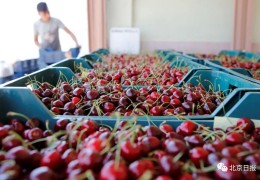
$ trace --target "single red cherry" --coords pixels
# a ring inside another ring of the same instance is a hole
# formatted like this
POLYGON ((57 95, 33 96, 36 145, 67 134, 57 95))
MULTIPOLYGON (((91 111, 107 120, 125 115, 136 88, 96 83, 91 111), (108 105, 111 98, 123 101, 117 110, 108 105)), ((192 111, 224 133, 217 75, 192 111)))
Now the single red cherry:
POLYGON ((201 147, 196 147, 192 149, 191 149, 189 153, 189 156, 192 162, 198 167, 200 166, 200 162, 204 162, 205 163, 207 159, 209 152, 203 148, 201 147))
POLYGON ((226 141, 228 145, 233 145, 242 144, 244 141, 244 137, 241 133, 237 132, 233 132, 229 134, 228 134, 225 139, 225 141, 226 141))
POLYGON ((140 148, 137 144, 133 143, 132 142, 127 140, 128 141, 126 141, 121 144, 121 155, 125 160, 130 161, 134 161, 138 159, 139 158, 141 154, 141 150, 140 148))
POLYGON ((102 169, 101 168, 100 176, 99 180, 112 180, 110 179, 117 180, 123 180, 128 179, 128 170, 126 166, 123 162, 116 162, 112 160, 110 161, 104 165, 102 169))
POLYGON ((181 123, 176 130, 176 132, 182 134, 184 136, 189 136, 195 133, 193 132, 196 131, 198 127, 197 124, 193 123, 195 122, 189 121, 185 121, 181 123))
POLYGON ((253 121, 251 119, 247 118, 240 118, 237 122, 236 126, 238 127, 242 127, 242 128, 245 132, 250 134, 251 133, 255 130, 255 125, 253 121))
POLYGON ((57 150, 53 150, 45 153, 41 161, 41 166, 46 166, 50 168, 55 170, 61 168, 63 164, 63 159, 62 161, 61 155, 57 150))

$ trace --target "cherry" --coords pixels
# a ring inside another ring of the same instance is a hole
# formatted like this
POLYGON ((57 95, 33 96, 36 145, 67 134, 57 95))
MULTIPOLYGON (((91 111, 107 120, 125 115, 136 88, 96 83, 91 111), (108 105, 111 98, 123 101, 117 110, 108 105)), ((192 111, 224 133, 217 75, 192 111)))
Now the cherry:
POLYGON ((205 113, 210 114, 216 109, 216 105, 214 103, 210 102, 205 102, 203 105, 203 109, 205 113))
POLYGON ((55 170, 53 169, 58 169, 63 165, 63 161, 61 157, 61 154, 56 150, 52 150, 50 151, 45 153, 42 159, 41 160, 41 166, 45 166, 50 167, 48 168, 55 170))
POLYGON ((28 128, 32 128, 41 126, 40 125, 40 121, 37 119, 33 118, 31 119, 26 121, 25 126, 28 128))
POLYGON ((82 123, 81 128, 81 130, 85 130, 85 134, 88 135, 89 135, 94 132, 98 130, 98 123, 96 121, 88 119, 89 120, 86 120, 82 123))
POLYGON ((68 93, 64 93, 60 95, 60 100, 64 103, 66 103, 70 101, 71 99, 68 93))
POLYGON ((72 89, 70 85, 68 84, 62 84, 61 86, 61 90, 67 92, 73 91, 72 90, 72 89))
POLYGON ((249 141, 245 142, 241 145, 247 149, 247 150, 252 151, 259 149, 259 144, 253 141, 249 141))
POLYGON ((43 131, 39 128, 32 128, 34 129, 30 129, 28 132, 27 136, 29 141, 33 141, 39 139, 41 139, 43 136, 43 131))
POLYGON ((173 98, 172 100, 171 98, 170 105, 175 108, 183 106, 182 105, 182 104, 180 100, 176 98, 173 98))
POLYGON ((128 170, 126 166, 123 162, 116 162, 112 160, 110 161, 104 165, 102 169, 101 168, 100 176, 99 180, 111 180, 109 179, 117 180, 121 180, 128 179, 128 170))
POLYGON ((61 154, 63 154, 68 148, 69 150, 69 143, 67 141, 63 140, 62 140, 58 142, 57 141, 57 145, 55 149, 61 154))
POLYGON ((158 116, 162 115, 162 108, 159 106, 155 106, 151 108, 150 111, 149 111, 152 116, 158 116))
POLYGON ((73 97, 71 101, 74 105, 78 104, 81 100, 81 99, 77 97, 73 97))
POLYGON ((184 136, 189 136, 194 134, 194 131, 196 131, 198 127, 196 124, 191 121, 185 121, 181 123, 176 130, 176 132, 184 136))
POLYGON ((42 158, 42 154, 36 150, 33 150, 29 151, 30 156, 30 160, 29 165, 31 169, 35 168, 40 166, 40 163, 42 158))
POLYGON ((247 164, 253 165, 260 166, 260 154, 259 153, 257 154, 248 155, 247 158, 246 156, 244 160, 246 164, 247 164))
MULTIPOLYGON (((179 180, 193 180, 194 179, 192 175, 188 173, 185 173, 181 175, 180 176, 178 179, 179 180)), ((199 179, 201 178, 196 178, 199 179)), ((202 177, 201 179, 203 179, 202 177)), ((205 178, 205 180, 206 180, 206 179, 205 178)))
POLYGON ((53 180, 57 179, 57 176, 50 168, 46 167, 41 167, 34 169, 30 174, 30 180, 53 180))
POLYGON ((198 99, 199 100, 198 96, 194 93, 189 93, 185 96, 185 100, 189 102, 197 103, 198 99))
POLYGON ((183 94, 181 90, 175 89, 173 92, 172 97, 170 98, 175 99, 173 98, 182 99, 183 98, 183 94))
POLYGON ((186 136, 185 139, 187 143, 188 141, 188 144, 192 147, 203 146, 204 142, 202 137, 200 135, 196 134, 195 134, 191 136, 186 136))
POLYGON ((3 149, 8 151, 9 150, 15 147, 20 146, 22 145, 22 141, 14 136, 15 135, 8 135, 10 136, 6 136, 2 141, 2 145, 3 149))
POLYGON ((166 134, 167 133, 174 131, 173 127, 171 125, 167 124, 161 124, 159 127, 160 130, 166 134))
POLYGON ((133 161, 139 158, 141 154, 141 150, 139 146, 138 145, 131 142, 127 140, 128 141, 123 142, 121 146, 121 155, 125 160, 129 161, 133 161))
POLYGON ((103 106, 103 109, 105 113, 109 112, 113 112, 115 109, 115 105, 113 103, 109 102, 105 102, 103 106))
POLYGON ((145 137, 143 138, 141 143, 147 147, 148 147, 148 152, 153 151, 151 150, 159 149, 161 145, 161 142, 160 141, 157 137, 151 136, 147 137, 145 137))
POLYGON ((82 149, 78 155, 79 165, 83 166, 86 169, 94 169, 98 168, 101 164, 102 160, 102 158, 101 154, 97 151, 93 149, 83 149, 83 151, 82 149))
POLYGON ((84 95, 84 89, 78 87, 74 89, 72 93, 73 95, 79 97, 84 95))
POLYGON ((7 136, 8 134, 8 130, 6 128, 2 127, 0 127, 0 139, 1 139, 7 136))
POLYGON ((169 176, 163 175, 161 175, 159 176, 154 180, 174 180, 169 176))
POLYGON ((119 100, 119 105, 125 107, 127 107, 130 103, 129 99, 125 97, 121 97, 119 100))
MULTIPOLYGON (((106 140, 102 140, 98 138, 90 138, 89 136, 89 140, 84 142, 84 148, 92 149, 100 153, 107 147, 107 142, 106 140)), ((102 134, 101 132, 99 136, 102 134)))
POLYGON ((226 147, 222 149, 221 154, 225 157, 229 157, 236 158, 236 157, 239 152, 239 150, 235 147, 226 147))
POLYGON ((1 174, 0 172, 0 178, 2 174, 6 173, 8 174, 10 172, 11 177, 7 176, 8 177, 3 177, 3 179, 17 179, 19 176, 22 170, 21 166, 19 166, 19 165, 14 162, 16 161, 12 161, 8 160, 10 161, 4 161, 1 165, 0 170, 1 174))
POLYGON ((175 107, 174 114, 176 115, 180 115, 178 114, 182 115, 185 115, 186 113, 184 108, 182 107, 177 107, 176 109, 175 107))
POLYGON ((65 130, 67 125, 68 125, 69 121, 68 119, 60 119, 56 121, 54 128, 55 131, 64 130, 65 130))
POLYGON ((191 149, 189 153, 189 156, 193 163, 197 166, 201 165, 200 164, 200 161, 205 162, 207 158, 209 153, 207 153, 209 152, 201 147, 196 147, 192 149, 191 149))
POLYGON ((239 127, 241 126, 242 128, 245 132, 250 134, 251 133, 255 130, 255 125, 253 121, 251 119, 247 118, 240 118, 237 122, 236 126, 239 127))
POLYGON ((171 108, 164 110, 163 112, 163 116, 173 116, 174 114, 174 109, 169 109, 171 108))
MULTIPOLYGON (((160 98, 160 94, 155 91, 150 94, 150 98, 154 101, 158 100, 160 98)), ((165 100, 167 101, 171 100, 170 99, 169 100, 167 96, 165 100)), ((165 96, 164 95, 164 97, 165 97, 165 96)))
POLYGON ((239 162, 234 159, 230 158, 224 158, 218 163, 223 163, 225 167, 226 166, 227 167, 227 171, 226 172, 218 169, 215 170, 215 178, 220 179, 235 179, 240 180, 240 179, 242 180, 243 179, 243 175, 241 171, 231 171, 230 168, 232 165, 236 167, 240 164, 239 162))
POLYGON ((13 130, 20 134, 22 134, 24 130, 25 129, 23 124, 20 122, 18 121, 16 121, 12 123, 13 130))
POLYGON ((203 148, 210 152, 221 152, 222 150, 226 145, 225 141, 215 140, 217 141, 215 141, 212 143, 207 143, 203 145, 203 148))
POLYGON ((71 102, 67 102, 64 106, 64 110, 67 111, 74 111, 76 107, 74 106, 76 105, 71 102))
POLYGON ((90 90, 86 92, 86 95, 89 100, 97 99, 99 95, 99 92, 95 90, 90 90))
POLYGON ((137 95, 137 92, 133 89, 130 88, 126 90, 126 96, 130 98, 131 99, 135 99, 137 95))
POLYGON ((195 110, 195 104, 191 102, 186 101, 188 102, 184 102, 183 101, 182 106, 185 110, 187 112, 194 112, 195 110))
POLYGON ((159 160, 159 164, 161 171, 162 174, 172 176, 174 173, 174 176, 178 176, 180 174, 181 170, 181 164, 177 161, 178 162, 173 162, 173 157, 168 155, 166 155, 162 157, 159 160))
POLYGON ((139 161, 135 161, 129 165, 129 169, 130 175, 132 179, 137 179, 141 177, 146 171, 150 171, 153 175, 155 170, 154 164, 151 161, 147 160, 137 160, 139 161))
POLYGON ((217 152, 215 153, 210 153, 207 158, 207 164, 210 165, 217 165, 223 157, 221 153, 217 152))
POLYGON ((51 89, 47 89, 43 91, 42 94, 43 97, 52 97, 53 93, 51 89))
POLYGON ((147 136, 154 136, 158 138, 161 138, 162 134, 162 131, 156 126, 150 125, 152 126, 147 126, 146 128, 146 132, 147 136))
POLYGON ((15 160, 18 164, 22 165, 26 165, 27 162, 30 158, 29 150, 21 146, 16 146, 18 147, 15 147, 9 150, 6 155, 6 159, 11 159, 15 160))
POLYGON ((164 141, 165 150, 166 152, 174 156, 175 156, 180 153, 184 153, 183 154, 186 152, 187 148, 184 142, 178 139, 168 139, 164 141))
POLYGON ((242 144, 244 142, 244 138, 242 134, 237 132, 233 132, 229 134, 228 134, 226 138, 225 137, 225 141, 226 141, 228 145, 233 145, 242 144))

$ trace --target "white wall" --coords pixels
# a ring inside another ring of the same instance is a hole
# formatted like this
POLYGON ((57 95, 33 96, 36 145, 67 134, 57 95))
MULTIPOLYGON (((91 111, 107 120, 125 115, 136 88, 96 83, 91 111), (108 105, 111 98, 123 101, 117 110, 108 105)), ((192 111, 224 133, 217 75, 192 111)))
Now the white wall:
POLYGON ((254 2, 253 11, 253 18, 254 16, 253 21, 253 42, 258 43, 260 43, 260 2, 259 0, 255 0, 254 2))
POLYGON ((232 37, 234 6, 234 0, 107 0, 107 23, 108 30, 112 27, 121 27, 128 26, 139 27, 141 31, 142 46, 143 50, 152 50, 158 48, 178 48, 182 50, 199 51, 206 47, 205 51, 210 52, 214 52, 224 48, 230 48, 230 42, 232 41, 232 37), (132 6, 126 6, 132 2, 132 6))

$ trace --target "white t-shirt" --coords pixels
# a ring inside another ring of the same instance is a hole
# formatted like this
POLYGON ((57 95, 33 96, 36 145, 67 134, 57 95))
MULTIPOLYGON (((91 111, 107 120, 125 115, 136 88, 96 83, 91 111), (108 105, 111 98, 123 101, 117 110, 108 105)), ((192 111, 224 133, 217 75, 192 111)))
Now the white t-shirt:
POLYGON ((39 35, 41 40, 40 42, 42 49, 50 49, 55 51, 57 50, 61 50, 61 47, 59 37, 59 28, 63 28, 65 27, 63 23, 58 19, 51 17, 51 19, 47 22, 41 21, 43 20, 38 20, 34 25, 34 33, 35 35, 39 35))

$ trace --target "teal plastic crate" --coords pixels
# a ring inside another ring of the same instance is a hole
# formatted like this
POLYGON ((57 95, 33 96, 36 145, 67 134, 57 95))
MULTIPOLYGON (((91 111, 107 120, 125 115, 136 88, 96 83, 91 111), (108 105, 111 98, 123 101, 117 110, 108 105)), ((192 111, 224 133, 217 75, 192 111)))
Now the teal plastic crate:
MULTIPOLYGON (((50 112, 32 92, 28 88, 18 87, 2 87, 0 90, 0 98, 2 102, 6 106, 0 106, 0 120, 7 120, 6 115, 9 111, 20 113, 30 118, 36 118, 42 121, 44 125, 48 119, 49 122, 49 127, 52 129, 55 123, 58 119, 62 119, 66 118, 70 119, 75 118, 82 118, 82 116, 56 116, 50 112)), ((101 117, 94 116, 90 117, 83 117, 88 118, 95 120, 100 124, 107 125, 112 127, 115 125, 117 118, 115 117, 109 117, 105 116, 101 117)), ((137 124, 146 125, 153 124, 160 125, 163 121, 160 119, 155 118, 157 117, 151 117, 149 121, 143 117, 138 117, 137 124)), ((183 121, 172 118, 165 121, 176 128, 183 121)), ((213 125, 213 120, 196 120, 197 123, 212 127, 213 125)), ((122 117, 121 120, 128 120, 133 117, 122 117)), ((3 122, 6 123, 8 122, 3 122)))
MULTIPOLYGON (((190 83, 194 85, 202 84, 207 90, 211 89, 225 91, 227 96, 223 103, 223 106, 219 106, 210 116, 186 116, 184 117, 193 120, 212 120, 217 115, 223 115, 239 100, 241 91, 248 91, 255 88, 260 88, 258 84, 253 83, 232 75, 223 72, 210 70, 193 70, 193 74, 191 77, 185 76, 185 78, 180 82, 179 86, 185 83, 190 83), (233 90, 230 94, 228 90, 233 90)), ((30 75, 31 79, 35 76, 37 81, 42 82, 45 80, 51 84, 56 85, 60 77, 60 73, 64 74, 64 79, 73 80, 75 77, 72 71, 68 68, 49 68, 30 75)), ((28 77, 23 77, 23 78, 8 84, 5 84, 5 87, 14 86, 25 86, 29 79, 28 77)), ((168 121, 177 120, 177 117, 173 116, 150 116, 149 119, 153 121, 153 120, 157 120, 162 121, 166 120, 168 121)), ((143 121, 147 121, 147 117, 143 116, 139 116, 137 120, 143 121)), ((93 117, 101 119, 101 117, 93 117)), ((105 119, 108 117, 103 117, 105 119)), ((124 119, 128 117, 123 117, 124 119)), ((34 103, 33 101, 30 103, 34 103)))
POLYGON ((98 62, 102 62, 102 60, 101 56, 95 53, 90 53, 92 54, 88 54, 81 57, 81 59, 84 59, 93 63, 98 62))
POLYGON ((241 55, 240 56, 246 60, 249 59, 247 60, 251 60, 260 61, 260 53, 250 52, 241 52, 241 55))
POLYGON ((93 52, 94 54, 103 55, 108 55, 110 53, 108 49, 102 48, 100 49, 99 49, 93 52))
POLYGON ((255 119, 260 119, 260 92, 246 92, 240 100, 227 112, 226 116, 231 117, 238 117, 236 118, 245 117, 255 119))
POLYGON ((242 52, 243 51, 237 50, 224 50, 220 51, 219 55, 224 55, 233 57, 238 56, 240 56, 242 52))
POLYGON ((24 76, 20 78, 13 80, 2 85, 0 86, 5 87, 24 87, 28 85, 29 84, 37 84, 37 82, 45 82, 45 81, 53 85, 55 85, 60 81, 73 81, 73 80, 77 81, 75 74, 73 73, 71 69, 63 67, 48 67, 50 68, 43 69, 30 74, 24 76))
POLYGON ((64 60, 54 64, 50 65, 50 67, 66 67, 71 69, 74 73, 79 72, 80 72, 80 68, 93 69, 93 65, 90 62, 83 59, 66 59, 64 60))
POLYGON ((238 76, 241 74, 249 77, 252 77, 252 74, 247 69, 241 68, 227 68, 222 65, 220 61, 216 60, 206 60, 204 61, 205 66, 209 67, 215 70, 221 71, 238 76))

